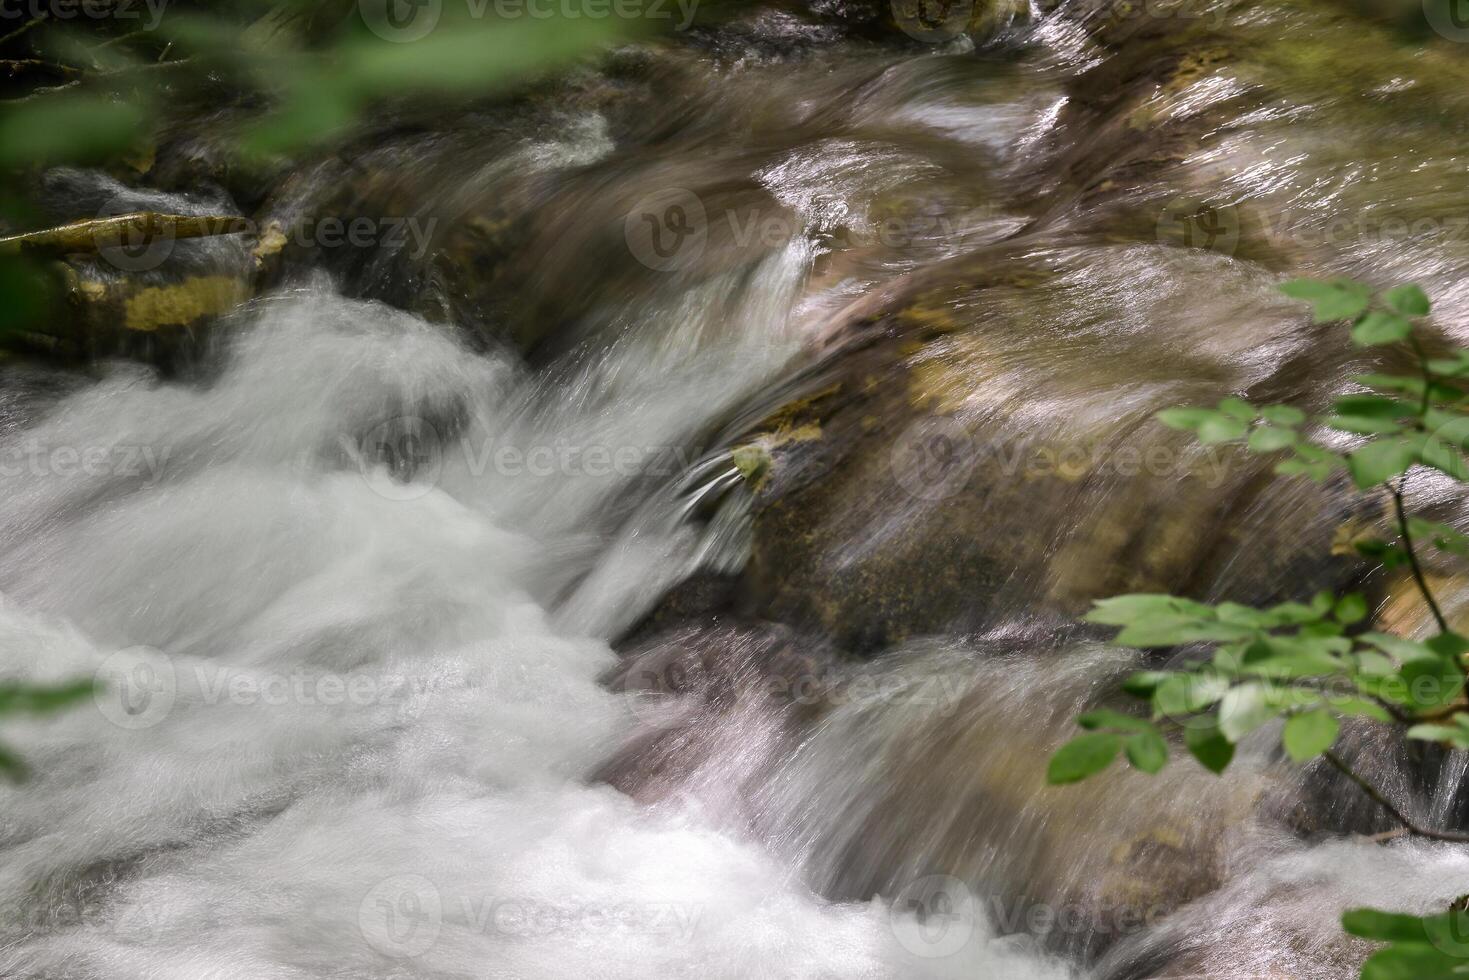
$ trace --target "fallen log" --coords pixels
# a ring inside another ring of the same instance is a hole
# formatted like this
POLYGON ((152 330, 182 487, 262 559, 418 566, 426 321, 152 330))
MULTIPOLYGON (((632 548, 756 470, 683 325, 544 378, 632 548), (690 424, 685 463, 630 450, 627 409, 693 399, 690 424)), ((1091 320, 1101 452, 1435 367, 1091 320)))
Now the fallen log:
POLYGON ((75 254, 91 254, 110 247, 139 247, 161 239, 175 240, 251 231, 250 221, 242 217, 222 215, 194 216, 149 212, 138 213, 84 220, 44 230, 0 238, 0 256, 27 255, 44 258, 75 254))

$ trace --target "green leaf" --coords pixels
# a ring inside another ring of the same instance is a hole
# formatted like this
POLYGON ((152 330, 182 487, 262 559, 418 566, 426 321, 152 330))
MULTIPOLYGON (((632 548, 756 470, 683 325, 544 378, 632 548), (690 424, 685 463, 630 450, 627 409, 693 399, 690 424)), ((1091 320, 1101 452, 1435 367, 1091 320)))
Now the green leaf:
POLYGON ((1425 292, 1417 285, 1409 284, 1388 289, 1383 296, 1384 301, 1393 309, 1406 316, 1420 316, 1428 314, 1430 310, 1430 302, 1425 292))
POLYGON ((1422 440, 1418 453, 1419 461, 1441 471, 1461 482, 1469 481, 1469 466, 1457 450, 1444 441, 1430 436, 1422 440))
POLYGON ((1410 534, 1416 538, 1429 540, 1437 549, 1469 558, 1469 536, 1447 525, 1410 516, 1408 523, 1410 534))
POLYGON ((1284 461, 1276 467, 1276 472, 1285 475, 1302 473, 1319 482, 1329 477, 1336 466, 1345 464, 1345 458, 1337 454, 1305 442, 1299 442, 1295 445, 1296 459, 1284 461))
POLYGON ((1348 458, 1348 467, 1358 488, 1369 489, 1406 471, 1417 459, 1417 448, 1410 442, 1401 438, 1386 438, 1373 441, 1352 452, 1348 458))
POLYGON ((1364 962, 1360 980, 1465 980, 1465 961, 1461 958, 1452 956, 1432 946, 1426 945, 1395 945, 1374 953, 1364 962))
POLYGON ((1080 736, 1067 743, 1052 756, 1047 771, 1047 781, 1054 786, 1077 782, 1105 769, 1112 763, 1122 746, 1122 738, 1116 734, 1093 733, 1080 736))
POLYGON ((1359 318, 1352 328, 1351 335, 1354 342, 1362 346, 1373 346, 1399 342, 1411 335, 1412 325, 1409 320, 1395 314, 1378 311, 1372 311, 1359 318))
POLYGON ((1270 405, 1260 409, 1261 416, 1266 420, 1277 425, 1288 426, 1297 426, 1304 422, 1306 417, 1305 413, 1298 408, 1288 405, 1270 405))
POLYGON ((1372 651, 1363 651, 1356 654, 1357 670, 1362 673, 1370 675, 1386 676, 1396 672, 1396 665, 1385 655, 1372 651))
POLYGON ((1372 631, 1361 635, 1360 640, 1373 646, 1401 662, 1412 659, 1426 656, 1433 653, 1425 644, 1390 634, 1372 631))
POLYGON ((25 781, 29 776, 29 769, 18 755, 4 745, 0 745, 0 776, 11 782, 17 783, 25 781))
POLYGON ((89 95, 64 93, 60 95, 42 96, 23 104, 7 108, 0 116, 0 167, 19 167, 43 163, 96 163, 125 150, 142 136, 146 120, 143 105, 89 95))
POLYGON ((1333 415, 1324 420, 1327 426, 1335 430, 1354 434, 1369 435, 1395 434, 1402 431, 1404 426, 1394 420, 1364 416, 1355 416, 1333 415))
POLYGON ((1254 627, 1264 628, 1271 625, 1271 617, 1266 611, 1257 609, 1237 603, 1225 602, 1218 605, 1215 610, 1218 617, 1221 621, 1254 627))
POLYGON ((1168 750, 1167 743, 1159 733, 1151 729, 1129 736, 1125 740, 1126 755, 1134 767, 1146 773, 1155 774, 1166 765, 1168 758, 1168 750))
POLYGON ((1424 645, 1435 654, 1447 658, 1457 658, 1469 651, 1469 639, 1449 629, 1425 641, 1424 645))
POLYGON ((1399 399, 1372 394, 1360 394, 1340 397, 1334 401, 1333 412, 1343 415, 1372 417, 1384 419, 1395 419, 1416 414, 1415 407, 1399 399))
POLYGON ((1196 618, 1211 618, 1214 614, 1212 607, 1202 603, 1166 594, 1148 594, 1144 593, 1117 596, 1095 601, 1093 607, 1084 618, 1088 622, 1106 625, 1123 626, 1149 618, 1161 616, 1170 617, 1186 616, 1196 618))
POLYGON ((1121 645, 1142 648, 1172 646, 1196 642, 1221 642, 1249 638, 1255 632, 1251 628, 1237 624, 1214 621, 1206 621, 1185 617, 1166 619, 1159 617, 1130 625, 1117 635, 1115 642, 1121 645))
POLYGON ((1200 711, 1216 703, 1230 689, 1230 680, 1217 674, 1185 673, 1173 674, 1156 688, 1153 697, 1154 711, 1162 717, 1181 717, 1200 711))
POLYGON ((1392 942, 1428 942, 1428 934, 1423 917, 1385 912, 1373 909, 1359 908, 1344 913, 1342 920, 1343 929, 1350 934, 1361 938, 1392 942))
POLYGON ((1455 726, 1428 724, 1421 724, 1409 728, 1406 734, 1411 739, 1445 743, 1455 748, 1469 748, 1469 730, 1459 726, 1455 726))
POLYGON ((1465 681, 1464 675, 1453 659, 1432 654, 1425 657, 1409 660, 1402 665, 1400 675, 1409 699, 1407 703, 1421 710, 1436 708, 1453 702, 1463 689, 1465 681))
POLYGON ((1227 416, 1243 422, 1253 422, 1257 416, 1257 410, 1247 402, 1237 397, 1229 397, 1224 399, 1219 403, 1218 408, 1221 413, 1227 416))
POLYGON ((1168 672, 1158 671, 1146 671, 1132 674, 1122 683, 1121 688, 1124 692, 1135 697, 1144 698, 1151 698, 1157 687, 1173 675, 1168 672))
POLYGON ((247 157, 261 159, 324 143, 348 131, 359 120, 361 94, 353 90, 318 78, 299 83, 292 95, 273 111, 250 123, 240 135, 240 149, 247 157))
POLYGON ((1237 742, 1251 731, 1275 717, 1280 709, 1270 703, 1270 689, 1264 683, 1252 682, 1231 688, 1221 699, 1218 714, 1220 731, 1232 742, 1237 742))
POLYGON ((1313 758, 1330 748, 1339 734, 1340 722, 1327 711, 1319 709, 1291 716, 1285 723, 1282 735, 1282 743, 1292 759, 1297 762, 1303 762, 1313 758))
POLYGON ((1359 593, 1349 593, 1341 598, 1337 603, 1333 615, 1338 622, 1350 625, 1361 621, 1366 618, 1368 610, 1365 598, 1359 593))
POLYGON ((1077 720, 1077 725, 1090 730, 1106 727, 1117 728, 1132 732, 1153 730, 1151 724, 1145 719, 1108 709, 1097 709, 1081 715, 1077 720))
POLYGON ((1464 357, 1467 352, 1460 350, 1453 357, 1447 358, 1430 359, 1426 364, 1432 373, 1452 377, 1460 377, 1469 372, 1469 358, 1464 357))
POLYGON ((1156 417, 1164 424, 1172 428, 1185 431, 1195 431, 1207 419, 1215 417, 1218 413, 1213 409, 1194 407, 1176 407, 1163 410, 1157 413, 1156 417))
POLYGON ((1370 291, 1366 286, 1347 280, 1340 279, 1329 282, 1305 279, 1298 279, 1284 283, 1278 287, 1286 296, 1307 301, 1312 305, 1314 320, 1319 323, 1356 317, 1366 309, 1370 299, 1370 291))
POLYGON ((1248 431, 1248 424, 1244 421, 1221 413, 1217 413, 1199 424, 1197 434, 1199 441, 1207 445, 1237 440, 1245 437, 1248 431))
POLYGON ((0 683, 0 714, 17 713, 45 714, 59 710, 93 695, 95 687, 92 677, 53 684, 37 684, 21 682, 0 683))
POLYGON ((475 29, 472 25, 458 24, 455 29, 442 28, 411 44, 384 42, 374 39, 340 46, 340 71, 351 86, 387 96, 403 90, 451 92, 492 87, 550 69, 631 32, 637 26, 616 18, 587 18, 562 17, 514 21, 501 19, 492 27, 475 29))
POLYGON ((1371 388, 1381 390, 1396 391, 1421 397, 1424 387, 1424 381, 1419 377, 1404 375, 1390 375, 1378 373, 1373 373, 1354 377, 1355 382, 1371 388))
POLYGON ((1247 444, 1249 450, 1255 452, 1271 452, 1290 447, 1295 443, 1298 437, 1297 433, 1293 429, 1265 425, 1256 428, 1250 434, 1247 444))
POLYGON ((1424 417, 1424 421, 1430 432, 1431 437, 1448 442, 1461 448, 1469 447, 1469 416, 1457 411, 1447 411, 1443 409, 1430 407, 1424 417))
POLYGON ((1221 773, 1227 768, 1235 753, 1235 747, 1219 730, 1216 724, 1204 724, 1201 720, 1189 724, 1184 730, 1185 745, 1193 756, 1207 769, 1217 774, 1221 773))
POLYGON ((1407 553, 1402 547, 1374 538, 1353 542, 1353 549, 1364 558, 1381 563, 1385 568, 1395 568, 1407 562, 1407 553))
POLYGON ((1392 717, 1381 705, 1365 699, 1350 697, 1332 697, 1331 702, 1332 708, 1343 716, 1354 717, 1365 717, 1386 724, 1392 721, 1392 717))
POLYGON ((1301 625, 1317 621, 1323 614, 1311 606, 1296 602, 1285 602, 1269 608, 1265 611, 1266 619, 1270 626, 1301 625))

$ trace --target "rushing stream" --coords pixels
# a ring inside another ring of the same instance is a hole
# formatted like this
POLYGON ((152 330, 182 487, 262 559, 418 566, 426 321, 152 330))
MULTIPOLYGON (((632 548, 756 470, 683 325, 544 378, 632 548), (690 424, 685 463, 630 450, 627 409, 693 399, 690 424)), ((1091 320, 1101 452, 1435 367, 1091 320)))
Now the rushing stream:
MULTIPOLYGON (((1304 2, 1152 5, 1136 17, 1086 5, 994 13, 984 35, 925 44, 871 34, 861 4, 757 5, 731 25, 631 47, 531 98, 413 126, 394 118, 355 151, 301 167, 263 196, 261 223, 368 214, 414 232, 363 246, 284 249, 272 284, 166 375, 114 361, 87 379, 13 364, 0 403, 0 655, 5 674, 57 680, 96 672, 108 684, 93 706, 4 728, 36 775, 0 792, 0 976, 47 978, 673 977, 1342 978, 1354 977, 1367 947, 1339 932, 1341 910, 1362 904, 1424 913, 1469 892, 1469 851, 1369 837, 1393 825, 1329 772, 1286 765, 1266 731, 1222 780, 1181 759, 1155 778, 1119 769, 1070 789, 1043 786, 1046 757, 1141 658, 1077 623, 1090 600, 1133 589, 1257 603, 1355 583, 1373 596, 1379 621, 1407 631, 1423 624, 1401 580, 1356 567, 1332 541, 1378 516, 1344 487, 1277 481, 1244 455, 1201 449, 1149 420, 1159 408, 1235 394, 1321 405, 1363 358, 1272 290, 1291 274, 1418 280, 1435 296, 1436 329, 1469 344, 1469 190, 1469 62, 1447 42, 1408 56, 1384 27, 1304 2)), ((1408 759, 1400 745, 1350 730, 1345 741, 1362 766, 1428 823, 1469 827, 1463 758, 1408 759)), ((54 194, 88 203, 138 194, 99 174, 54 174, 54 194)), ((194 268, 229 267, 236 244, 177 243, 194 268)), ((1455 521, 1463 502, 1424 479, 1413 502, 1455 521)), ((1442 571, 1450 613, 1469 612, 1469 582, 1442 571)), ((224 188, 166 198, 175 211, 230 199, 224 188)))

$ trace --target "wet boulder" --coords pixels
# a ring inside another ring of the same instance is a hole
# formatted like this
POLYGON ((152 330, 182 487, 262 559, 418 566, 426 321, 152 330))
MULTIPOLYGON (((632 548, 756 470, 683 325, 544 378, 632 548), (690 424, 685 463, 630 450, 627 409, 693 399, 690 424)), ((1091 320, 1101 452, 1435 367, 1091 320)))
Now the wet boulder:
POLYGON ((863 327, 872 339, 836 356, 803 392, 737 441, 753 500, 752 556, 745 575, 746 597, 755 613, 829 635, 850 650, 871 652, 921 633, 984 628, 1020 611, 1075 619, 1096 599, 1126 591, 1165 591, 1258 604, 1341 584, 1353 574, 1353 561, 1330 548, 1338 527, 1360 505, 1344 485, 1275 480, 1271 460, 1246 455, 1238 446, 1205 447, 1155 421, 1155 412, 1178 404, 1211 404, 1232 393, 1261 401, 1320 400, 1300 359, 1334 362, 1346 345, 1321 338, 1256 272, 1160 247, 1098 246, 949 270, 953 281, 910 295, 863 327), (1211 296, 1191 295, 1188 283, 1208 276, 1216 282, 1211 296), (1157 275, 1136 277, 1136 269, 1154 263, 1157 275), (1219 321, 1237 325, 1226 333, 1210 328, 1219 321))

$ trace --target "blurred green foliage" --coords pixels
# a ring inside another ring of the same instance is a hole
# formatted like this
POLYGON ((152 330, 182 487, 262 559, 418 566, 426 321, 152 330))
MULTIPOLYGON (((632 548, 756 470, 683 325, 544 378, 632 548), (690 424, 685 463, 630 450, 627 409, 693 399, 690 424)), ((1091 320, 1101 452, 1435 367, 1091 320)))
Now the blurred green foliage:
MULTIPOLYGON (((53 684, 39 684, 19 682, 0 682, 0 719, 19 715, 42 716, 54 713, 91 697, 96 686, 90 678, 53 684)), ((0 774, 13 781, 23 780, 28 774, 28 769, 16 753, 0 742, 0 774)))
MULTIPOLYGON (((624 16, 559 16, 574 7, 546 3, 534 17, 513 4, 395 0, 314 0, 141 3, 136 0, 88 0, 86 15, 54 16, 46 2, 31 4, 24 19, 0 16, 0 67, 8 66, 13 97, 0 100, 0 235, 34 229, 37 211, 29 203, 30 189, 42 168, 58 165, 96 166, 121 172, 121 162, 147 157, 155 131, 171 119, 205 116, 223 106, 238 110, 220 139, 232 142, 240 160, 272 161, 320 152, 370 125, 384 105, 409 103, 419 109, 502 93, 622 40, 667 27, 669 22, 624 16)), ((0 259, 0 333, 27 328, 54 314, 34 262, 15 256, 0 259)))

